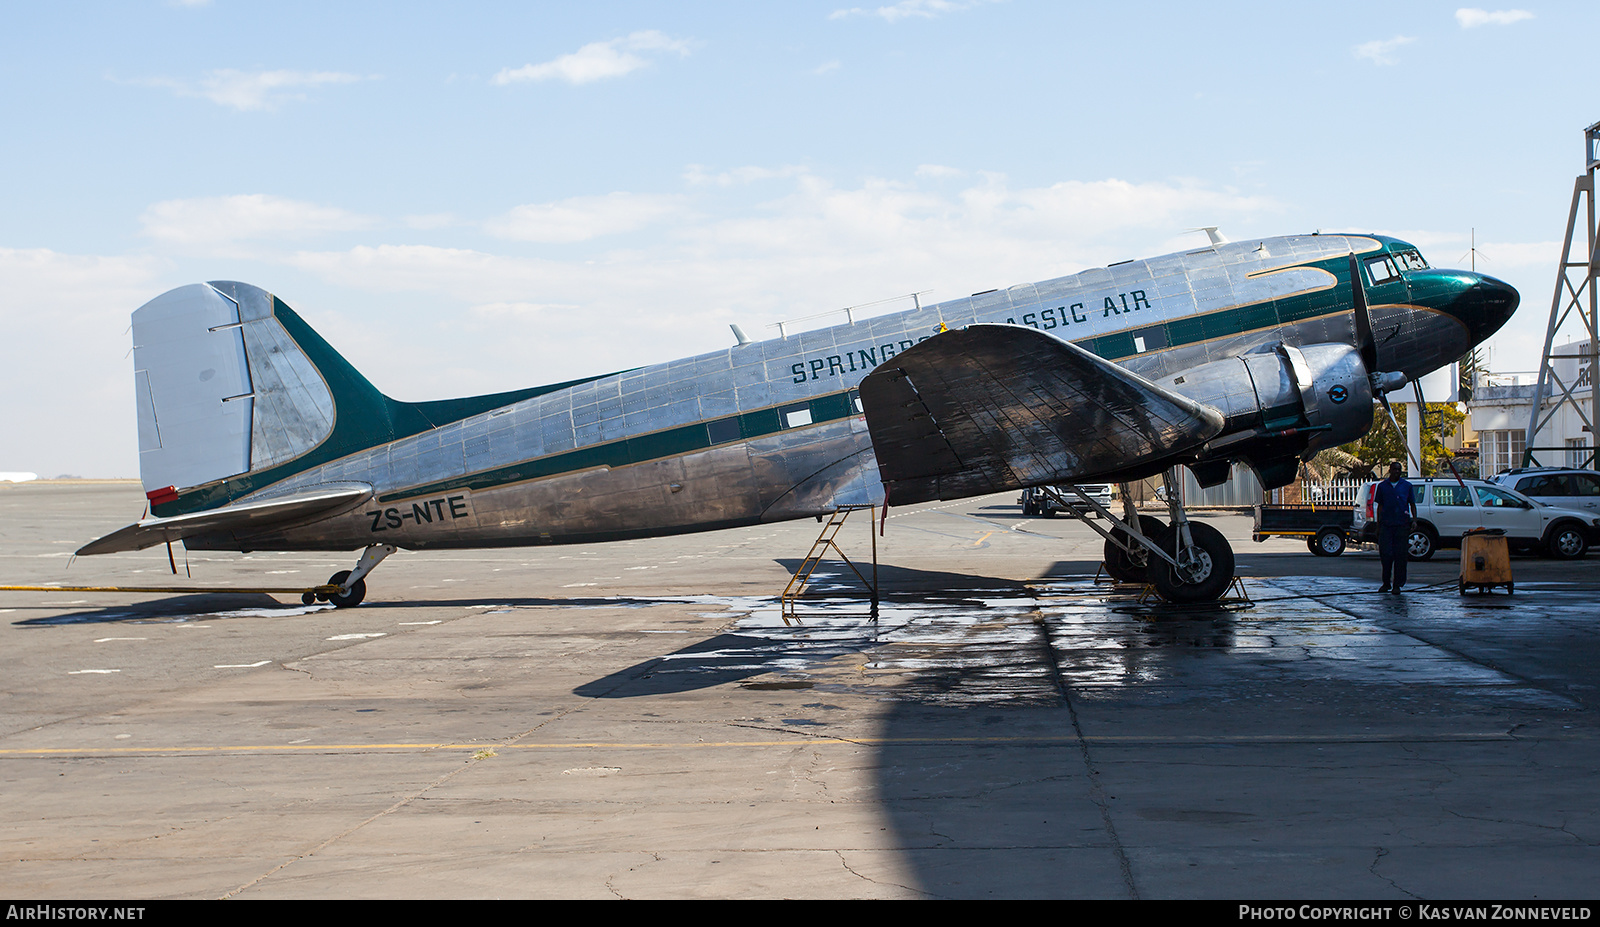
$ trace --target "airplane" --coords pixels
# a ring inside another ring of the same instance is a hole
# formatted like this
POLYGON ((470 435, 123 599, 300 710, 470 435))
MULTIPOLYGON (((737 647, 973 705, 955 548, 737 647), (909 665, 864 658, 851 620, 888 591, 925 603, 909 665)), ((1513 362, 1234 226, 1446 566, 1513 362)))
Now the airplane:
POLYGON ((1136 512, 1126 491, 1121 519, 1106 510, 1106 567, 1118 580, 1147 581, 1169 602, 1206 602, 1220 597, 1234 577, 1234 553, 1218 531, 1186 517, 1172 482, 1181 464, 1205 487, 1222 483, 1236 461, 1251 467, 1268 490, 1291 482, 1302 458, 1365 435, 1386 393, 1465 354, 1509 320, 1521 299, 1514 288, 1485 274, 1431 268, 1413 244, 1379 234, 1308 234, 1229 242, 1209 232, 1211 245, 827 327, 751 342, 667 363, 489 395, 424 402, 400 402, 382 394, 286 304, 266 290, 236 281, 193 284, 161 294, 132 313, 140 467, 150 515, 79 549, 82 555, 134 550, 180 539, 188 549, 241 551, 362 550, 354 569, 335 573, 317 596, 345 608, 362 602, 369 572, 394 551, 581 543, 658 536, 828 515, 843 505, 903 505, 1022 489, 1165 478, 1170 524, 1136 512))

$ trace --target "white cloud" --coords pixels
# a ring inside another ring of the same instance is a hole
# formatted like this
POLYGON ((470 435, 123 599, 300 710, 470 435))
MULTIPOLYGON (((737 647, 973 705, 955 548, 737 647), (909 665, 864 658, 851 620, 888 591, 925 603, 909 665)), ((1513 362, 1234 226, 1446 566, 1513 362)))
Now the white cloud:
MULTIPOLYGON (((547 382, 692 354, 725 344, 725 322, 736 321, 756 335, 763 323, 932 288, 926 303, 1192 245, 1181 229, 1219 223, 1240 237, 1281 207, 1275 201, 1186 181, 1135 182, 1108 180, 1014 188, 1000 175, 985 175, 950 190, 948 177, 926 191, 913 183, 876 179, 842 188, 812 173, 794 173, 778 198, 717 214, 722 187, 708 180, 703 197, 633 194, 567 200, 514 212, 515 219, 552 233, 534 220, 571 212, 567 233, 572 239, 613 222, 619 227, 672 212, 672 232, 621 250, 592 247, 558 258, 417 245, 370 245, 345 250, 299 251, 286 260, 295 267, 355 293, 383 293, 384 313, 398 313, 396 298, 428 304, 427 316, 385 318, 396 331, 437 325, 440 353, 494 354, 475 370, 433 376, 413 369, 406 389, 417 397, 510 388, 532 368, 547 382)), ((357 366, 380 363, 384 344, 358 346, 357 366)), ((773 168, 770 175, 792 174, 792 168, 773 168)))
POLYGON ((585 45, 577 51, 540 64, 530 64, 514 69, 502 69, 492 80, 493 84, 502 85, 518 82, 558 79, 576 85, 622 76, 647 66, 651 61, 633 52, 674 52, 684 57, 691 53, 690 42, 670 38, 657 30, 635 31, 624 37, 585 45))
POLYGON ((284 102, 306 100, 305 89, 330 84, 350 83, 372 78, 337 72, 311 72, 280 70, 253 72, 243 72, 231 69, 211 70, 197 82, 188 82, 165 78, 152 78, 138 82, 150 86, 164 87, 183 97, 198 97, 243 111, 275 109, 284 102))
POLYGON ((681 210, 684 202, 677 196, 616 192, 603 196, 576 197, 545 204, 529 204, 516 207, 503 216, 486 224, 486 228, 492 235, 518 240, 551 243, 567 243, 584 241, 604 235, 637 230, 681 210))
POLYGON ((1386 40, 1375 40, 1356 46, 1353 50, 1354 55, 1359 59, 1369 60, 1376 65, 1394 65, 1397 61, 1393 53, 1400 47, 1415 41, 1414 37, 1397 36, 1386 40))
POLYGON ((815 75, 823 75, 842 68, 841 62, 836 59, 832 59, 824 62, 813 69, 811 73, 815 75))
POLYGON ((207 260, 176 265, 159 258, 113 258, 0 249, 0 393, 27 401, 0 403, 0 470, 132 476, 137 470, 127 315, 169 286, 217 275, 212 257, 223 250, 245 278, 280 295, 391 396, 416 400, 508 389, 668 360, 730 345, 727 322, 738 322, 756 338, 776 335, 763 324, 932 288, 926 303, 1193 245, 1181 228, 1218 224, 1240 239, 1281 209, 1275 201, 1189 181, 1076 181, 1036 187, 1013 187, 1004 176, 923 171, 923 176, 839 184, 800 167, 703 169, 679 191, 576 198, 511 210, 499 219, 505 232, 573 240, 553 258, 538 246, 450 247, 405 243, 414 233, 401 220, 381 221, 332 207, 264 195, 175 200, 152 205, 143 216, 147 235, 173 252, 208 253, 207 260), (293 237, 359 230, 365 244, 309 247, 293 237), (620 248, 609 245, 604 233, 664 221, 620 248), (418 357, 418 363, 395 365, 396 356, 418 357))
POLYGON ((144 234, 160 241, 183 245, 215 245, 244 239, 283 238, 368 228, 372 220, 340 209, 261 194, 160 201, 148 207, 141 217, 144 234))
POLYGON ((710 173, 701 165, 689 165, 683 176, 686 181, 694 185, 737 186, 764 180, 796 177, 808 173, 804 167, 797 165, 787 165, 774 168, 767 168, 755 166, 745 166, 718 173, 710 173))
POLYGON ((130 356, 129 313, 168 285, 161 279, 167 265, 153 258, 63 254, 47 249, 0 249, 0 322, 7 334, 0 342, 0 398, 0 470, 26 470, 48 478, 67 473, 91 477, 130 477, 138 475, 137 442, 132 396, 133 368, 130 356))
POLYGON ((1460 8, 1454 14, 1461 28, 1465 29, 1485 25, 1509 25, 1519 21, 1535 18, 1532 12, 1520 9, 1489 11, 1477 8, 1460 8))
POLYGON ((835 10, 829 15, 829 19, 839 19, 857 16, 877 16, 891 23, 904 19, 915 18, 932 18, 948 13, 960 11, 998 0, 902 0, 902 2, 870 9, 862 8, 852 8, 835 10))

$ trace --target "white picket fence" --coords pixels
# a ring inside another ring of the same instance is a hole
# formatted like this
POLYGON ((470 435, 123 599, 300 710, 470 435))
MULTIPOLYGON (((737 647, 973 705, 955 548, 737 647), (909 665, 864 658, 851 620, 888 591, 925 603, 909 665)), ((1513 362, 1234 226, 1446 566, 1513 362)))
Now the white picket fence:
POLYGON ((1354 505, 1359 491, 1366 481, 1360 480, 1343 479, 1323 481, 1301 481, 1300 486, 1302 502, 1320 504, 1343 504, 1354 505))

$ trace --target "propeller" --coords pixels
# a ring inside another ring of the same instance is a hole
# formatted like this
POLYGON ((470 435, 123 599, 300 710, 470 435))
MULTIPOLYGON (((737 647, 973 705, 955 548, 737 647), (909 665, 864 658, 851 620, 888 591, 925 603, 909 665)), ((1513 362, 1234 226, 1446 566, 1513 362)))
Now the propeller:
MULTIPOLYGON (((1406 384, 1409 378, 1401 371, 1386 371, 1382 370, 1357 256, 1352 252, 1349 256, 1349 264, 1357 348, 1362 362, 1367 371, 1373 394, 1381 403, 1418 473, 1422 472, 1420 461, 1412 453, 1398 422, 1388 397, 1389 392, 1406 384)), ((1416 385, 1419 405, 1421 401, 1420 385, 1416 385)))

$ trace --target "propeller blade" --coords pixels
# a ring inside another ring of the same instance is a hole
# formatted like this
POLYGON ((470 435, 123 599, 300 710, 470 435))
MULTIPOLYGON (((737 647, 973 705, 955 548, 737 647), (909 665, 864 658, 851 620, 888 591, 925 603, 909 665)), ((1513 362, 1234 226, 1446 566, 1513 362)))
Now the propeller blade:
MULTIPOLYGON (((1426 404, 1422 387, 1421 378, 1411 381, 1413 386, 1419 409, 1419 413, 1423 416, 1419 422, 1422 437, 1425 444, 1427 423, 1426 412, 1426 404)), ((1445 462, 1464 491, 1467 489, 1465 482, 1450 456, 1445 456, 1445 462)), ((1422 472, 1419 465, 1418 473, 1422 472)))
POLYGON ((1403 429, 1399 425, 1396 417, 1386 393, 1378 393, 1377 397, 1387 414, 1403 447, 1405 447, 1407 458, 1414 464, 1416 473, 1421 474, 1422 470, 1420 462, 1412 452, 1403 429))
POLYGON ((1349 256, 1349 264, 1356 338, 1356 344, 1363 362, 1369 374, 1377 373, 1380 369, 1376 342, 1373 333, 1371 319, 1357 257, 1353 252, 1349 256))

